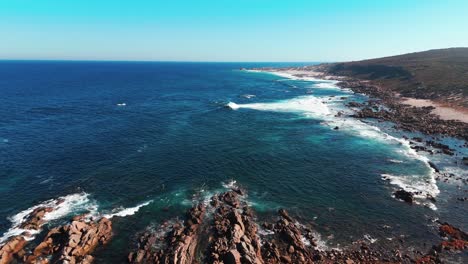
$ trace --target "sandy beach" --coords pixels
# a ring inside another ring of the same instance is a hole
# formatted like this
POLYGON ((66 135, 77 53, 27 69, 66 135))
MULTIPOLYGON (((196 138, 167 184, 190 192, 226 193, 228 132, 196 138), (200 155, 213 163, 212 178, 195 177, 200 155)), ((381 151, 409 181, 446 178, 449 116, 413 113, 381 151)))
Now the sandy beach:
POLYGON ((402 103, 407 104, 412 106, 421 107, 432 106, 436 108, 431 112, 437 115, 442 119, 447 120, 456 120, 468 123, 468 110, 459 108, 448 107, 430 100, 424 99, 406 98, 402 98, 402 103))

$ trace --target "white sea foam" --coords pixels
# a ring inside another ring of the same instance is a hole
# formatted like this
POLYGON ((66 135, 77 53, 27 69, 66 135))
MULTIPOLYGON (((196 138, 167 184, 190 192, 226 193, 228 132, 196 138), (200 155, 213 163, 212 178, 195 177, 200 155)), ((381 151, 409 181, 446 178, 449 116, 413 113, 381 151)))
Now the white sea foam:
POLYGON ((21 224, 25 222, 30 214, 36 209, 42 207, 50 207, 54 208, 51 212, 47 212, 44 216, 44 224, 54 220, 60 219, 69 215, 74 212, 81 212, 88 211, 92 214, 95 213, 97 208, 95 203, 89 199, 89 195, 83 192, 83 193, 72 194, 55 199, 48 200, 42 203, 29 208, 14 215, 8 218, 12 223, 12 227, 0 237, 0 244, 5 242, 10 237, 26 233, 30 234, 24 238, 28 240, 33 239, 35 234, 39 233, 42 230, 29 230, 20 228, 21 224))
POLYGON ((322 79, 306 76, 297 76, 291 73, 284 72, 270 71, 250 71, 253 72, 263 72, 271 74, 285 78, 293 80, 308 81, 320 82, 325 83, 338 83, 338 81, 334 80, 328 80, 322 79))
POLYGON ((419 175, 400 175, 382 174, 382 178, 389 181, 390 184, 395 185, 409 192, 415 193, 415 198, 427 198, 427 195, 430 195, 434 197, 441 193, 436 184, 436 181, 432 179, 432 177, 423 178, 419 175))
POLYGON ((126 103, 117 103, 117 106, 123 107, 121 106, 126 106, 126 103))
POLYGON ((307 95, 309 96, 303 96, 296 98, 281 101, 266 103, 237 104, 233 102, 229 102, 227 106, 234 110, 241 108, 253 109, 262 111, 285 112, 294 112, 303 113, 304 115, 316 117, 321 117, 332 114, 328 106, 319 98, 313 96, 307 95))
POLYGON ((154 201, 152 200, 145 202, 138 205, 134 207, 125 208, 121 208, 113 211, 115 211, 115 212, 108 214, 103 215, 103 217, 110 219, 110 218, 115 217, 123 217, 133 215, 138 212, 141 208, 148 205, 154 201))
MULTIPOLYGON (((295 112, 304 116, 318 119, 323 121, 321 124, 328 126, 332 129, 338 127, 340 131, 353 134, 361 137, 374 139, 382 142, 386 144, 394 145, 397 152, 406 157, 422 161, 430 172, 429 175, 419 175, 411 177, 412 181, 408 181, 407 176, 393 176, 392 180, 395 185, 399 185, 408 189, 421 190, 421 185, 429 189, 424 192, 435 197, 439 192, 436 182, 434 169, 429 166, 427 157, 411 148, 409 141, 404 139, 398 138, 384 132, 380 128, 371 125, 360 120, 346 117, 335 117, 338 112, 345 112, 350 111, 344 107, 343 102, 335 97, 331 98, 325 102, 324 98, 318 97, 311 95, 307 95, 285 100, 267 103, 237 104, 233 102, 229 102, 227 106, 234 110, 244 108, 263 111, 282 112, 295 112)), ((318 81, 325 84, 317 84, 323 87, 327 85, 334 85, 336 81, 314 79, 311 81, 318 81)), ((286 73, 271 72, 274 74, 288 78, 299 78, 286 73)), ((426 206, 434 208, 431 204, 426 206)))
POLYGON ((235 110, 239 109, 239 105, 233 102, 229 102, 226 106, 234 110, 235 110))
POLYGON ((414 197, 421 201, 415 201, 416 204, 421 204, 433 210, 437 210, 436 205, 426 200, 429 197, 436 197, 440 192, 438 187, 434 178, 430 176, 425 178, 418 175, 400 175, 382 174, 382 179, 388 180, 390 184, 397 186, 408 192, 414 193, 414 197))
POLYGON ((339 89, 341 88, 336 85, 337 82, 319 82, 321 83, 314 84, 313 87, 316 88, 333 89, 339 89))
POLYGON ((237 185, 237 181, 235 180, 231 180, 228 182, 222 182, 222 186, 227 189, 231 189, 239 187, 237 185))
POLYGON ((376 242, 377 242, 378 239, 374 238, 368 234, 366 234, 365 233, 364 238, 372 244, 376 242))

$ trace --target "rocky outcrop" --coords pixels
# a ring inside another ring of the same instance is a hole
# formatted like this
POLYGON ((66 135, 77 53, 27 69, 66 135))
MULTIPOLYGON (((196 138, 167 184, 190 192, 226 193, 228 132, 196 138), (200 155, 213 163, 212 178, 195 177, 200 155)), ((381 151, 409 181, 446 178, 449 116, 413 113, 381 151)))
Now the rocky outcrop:
POLYGON ((264 263, 261 254, 261 246, 257 234, 257 227, 253 219, 253 212, 247 207, 246 203, 239 200, 239 196, 243 191, 230 191, 213 197, 211 203, 216 209, 213 217, 212 234, 209 239, 211 243, 208 250, 207 257, 209 263, 219 264, 223 263, 228 264, 241 264, 239 263, 257 264, 264 263))
POLYGON ((17 259, 22 257, 25 253, 23 248, 24 248, 27 242, 25 238, 22 236, 15 236, 11 238, 0 248, 0 264, 4 264, 11 263, 15 258, 17 259))
POLYGON ((28 230, 39 230, 40 228, 44 223, 44 217, 46 213, 51 212, 55 209, 52 207, 40 207, 35 209, 26 217, 26 221, 21 224, 20 228, 28 230))
POLYGON ((112 235, 112 223, 106 218, 102 218, 98 221, 92 221, 88 222, 83 218, 78 217, 69 224, 51 229, 44 239, 33 251, 31 255, 24 257, 25 263, 81 263, 83 264, 92 263, 94 257, 91 255, 97 246, 106 244, 110 239, 112 235))
POLYGON ((414 194, 410 192, 406 191, 402 189, 395 192, 394 193, 395 198, 396 198, 405 202, 412 204, 414 201, 414 194))
POLYGON ((281 209, 278 213, 280 218, 273 226, 264 225, 265 229, 270 227, 270 231, 273 231, 276 238, 264 244, 263 251, 264 256, 267 263, 312 263, 314 258, 312 249, 314 247, 307 248, 303 241, 305 239, 310 242, 312 242, 312 247, 317 245, 312 241, 313 236, 310 230, 301 230, 302 228, 298 226, 285 210, 281 209))
MULTIPOLYGON (((24 248, 26 246, 27 242, 26 238, 30 238, 31 236, 30 232, 25 231, 22 235, 15 236, 8 239, 4 244, 0 246, 0 264, 4 264, 12 262, 15 259, 19 259, 23 257, 25 253, 24 248)), ((42 206, 35 209, 25 217, 25 221, 19 225, 19 228, 26 230, 36 231, 40 230, 44 222, 44 218, 46 213, 54 211, 54 207, 44 207, 42 206)), ((57 205, 63 202, 63 200, 57 200, 56 205, 57 205)))
MULTIPOLYGON (((198 237, 204 214, 205 214, 205 207, 200 204, 193 207, 187 212, 186 218, 183 224, 177 223, 168 228, 168 230, 161 235, 160 232, 153 232, 149 231, 144 233, 140 238, 138 245, 138 249, 128 255, 128 261, 131 263, 165 263, 184 264, 197 263, 196 254, 196 250, 198 243, 198 237)), ((167 228, 168 226, 164 224, 163 228, 167 228)))
POLYGON ((245 263, 260 264, 299 263, 297 264, 316 263, 400 263, 404 261, 410 261, 409 257, 403 256, 394 252, 388 255, 372 249, 364 242, 359 242, 355 247, 341 251, 335 250, 319 250, 314 230, 299 223, 285 210, 278 210, 278 220, 273 223, 264 222, 261 227, 269 232, 260 234, 255 215, 246 203, 244 193, 241 189, 234 189, 212 197, 209 209, 210 213, 203 217, 205 208, 199 205, 190 209, 183 224, 179 223, 172 224, 164 223, 155 230, 147 231, 141 236, 136 250, 128 255, 128 262, 133 263, 176 263, 180 264, 191 263, 238 264, 245 263))
POLYGON ((441 255, 444 251, 453 252, 459 252, 468 249, 468 234, 465 232, 447 223, 442 223, 439 227, 439 232, 442 237, 447 240, 442 241, 439 245, 433 246, 431 250, 425 255, 419 258, 414 261, 418 264, 422 264, 443 263, 441 259, 441 255))

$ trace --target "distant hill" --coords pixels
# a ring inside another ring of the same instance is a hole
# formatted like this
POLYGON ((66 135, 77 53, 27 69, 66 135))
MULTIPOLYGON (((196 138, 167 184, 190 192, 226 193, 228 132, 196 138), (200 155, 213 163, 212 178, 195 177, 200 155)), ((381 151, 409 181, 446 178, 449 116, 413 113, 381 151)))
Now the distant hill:
POLYGON ((381 58, 359 61, 326 64, 319 66, 325 71, 331 74, 369 80, 376 84, 399 93, 403 96, 436 100, 436 101, 448 103, 460 106, 468 107, 468 48, 450 48, 444 49, 432 50, 401 55, 381 58))

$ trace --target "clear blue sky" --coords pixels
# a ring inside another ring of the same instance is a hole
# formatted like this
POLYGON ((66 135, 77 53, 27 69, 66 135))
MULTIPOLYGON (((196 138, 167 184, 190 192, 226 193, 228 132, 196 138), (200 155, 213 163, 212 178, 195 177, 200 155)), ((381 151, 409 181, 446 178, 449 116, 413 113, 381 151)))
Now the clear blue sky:
POLYGON ((147 0, 122 1, 114 0, 0 0, 0 59, 80 59, 103 60, 166 60, 199 61, 337 61, 369 58, 437 48, 468 46, 468 0, 376 0, 362 1, 264 0, 147 0))

